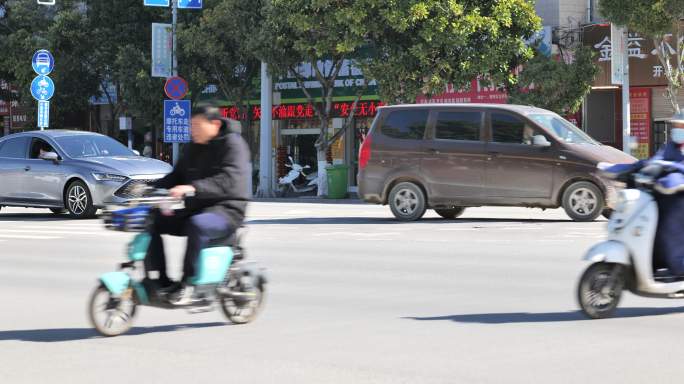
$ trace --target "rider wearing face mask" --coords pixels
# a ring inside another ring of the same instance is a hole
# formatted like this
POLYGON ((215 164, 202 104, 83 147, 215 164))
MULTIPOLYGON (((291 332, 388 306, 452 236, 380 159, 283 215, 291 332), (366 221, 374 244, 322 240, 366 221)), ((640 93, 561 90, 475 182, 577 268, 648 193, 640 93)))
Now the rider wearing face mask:
MULTIPOLYGON (((684 190, 683 177, 680 173, 675 172, 658 180, 658 184, 667 186, 667 188, 655 188, 662 193, 657 193, 655 197, 658 203, 659 211, 658 229, 656 235, 654 245, 654 258, 656 267, 668 267, 670 275, 684 276, 684 243, 681 239, 684 227, 684 192, 677 192, 684 190)), ((679 163, 684 162, 684 114, 680 113, 674 116, 670 122, 672 126, 667 144, 654 156, 652 160, 662 160, 679 163)))

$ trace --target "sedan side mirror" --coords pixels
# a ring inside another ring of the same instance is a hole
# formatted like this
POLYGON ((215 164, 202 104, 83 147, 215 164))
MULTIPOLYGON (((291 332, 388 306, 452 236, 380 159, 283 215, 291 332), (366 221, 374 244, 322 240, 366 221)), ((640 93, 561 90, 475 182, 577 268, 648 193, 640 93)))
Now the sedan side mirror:
POLYGON ((551 144, 544 135, 535 135, 533 138, 533 145, 538 147, 542 147, 546 148, 551 146, 551 144))
POLYGON ((40 160, 41 159, 56 162, 59 160, 59 156, 57 153, 53 152, 45 152, 39 155, 40 160))

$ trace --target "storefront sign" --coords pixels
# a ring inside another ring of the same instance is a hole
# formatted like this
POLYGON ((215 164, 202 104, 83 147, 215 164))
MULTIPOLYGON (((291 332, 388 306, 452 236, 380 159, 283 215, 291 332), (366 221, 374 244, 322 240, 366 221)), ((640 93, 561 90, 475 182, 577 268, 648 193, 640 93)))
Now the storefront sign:
POLYGON ((445 92, 434 96, 430 98, 421 95, 416 98, 417 103, 486 103, 503 104, 507 103, 508 97, 506 93, 492 86, 486 84, 486 82, 479 80, 473 80, 469 89, 462 90, 458 90, 451 86, 447 86, 445 92))
MULTIPOLYGON (((652 39, 648 39, 636 33, 630 32, 628 36, 626 48, 629 58, 630 84, 637 86, 666 86, 667 82, 664 69, 657 56, 657 51, 652 39)), ((595 65, 602 69, 597 76, 594 86, 608 86, 612 84, 611 77, 611 64, 614 52, 614 43, 611 39, 611 29, 609 24, 603 25, 594 25, 584 28, 583 43, 596 52, 595 65)), ((671 38, 663 43, 662 50, 672 55, 676 54, 671 38)), ((671 63, 675 64, 676 58, 672 56, 671 63)))
MULTIPOLYGON (((284 104, 272 107, 272 117, 277 120, 298 119, 312 119, 316 117, 315 111, 312 105, 308 104, 284 104)), ((374 117, 377 113, 377 108, 385 104, 378 101, 361 101, 356 105, 355 117, 374 117)), ((334 102, 332 110, 332 117, 348 117, 352 110, 353 102, 334 102)), ((236 120, 245 120, 246 116, 240 116, 240 112, 238 108, 234 106, 232 107, 221 108, 221 112, 224 117, 230 118, 236 120)), ((250 106, 250 119, 254 121, 261 119, 261 106, 250 106)))
POLYGON ((631 135, 635 138, 637 145, 637 149, 633 150, 633 155, 639 159, 647 159, 650 155, 651 127, 651 88, 630 88, 630 106, 631 126, 630 124, 631 135))

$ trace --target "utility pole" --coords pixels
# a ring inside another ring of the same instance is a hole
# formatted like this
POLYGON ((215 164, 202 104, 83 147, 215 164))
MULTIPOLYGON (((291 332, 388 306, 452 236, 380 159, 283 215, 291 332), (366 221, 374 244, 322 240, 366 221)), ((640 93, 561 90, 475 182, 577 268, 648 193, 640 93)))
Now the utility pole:
POLYGON ((261 66, 261 109, 260 132, 259 172, 259 184, 257 192, 257 197, 267 198, 273 197, 272 182, 272 86, 272 78, 268 71, 267 63, 262 61, 261 66))
POLYGON ((622 128, 623 151, 627 154, 631 154, 632 149, 631 124, 630 99, 630 82, 629 75, 630 77, 629 62, 628 37, 628 29, 624 27, 624 32, 622 36, 623 41, 622 42, 624 49, 622 53, 623 55, 623 69, 622 94, 623 130, 622 128))
MULTIPOLYGON (((178 0, 172 0, 172 76, 178 76, 177 46, 177 22, 178 0)), ((179 156, 179 143, 175 142, 172 145, 172 162, 174 165, 177 163, 179 156)))

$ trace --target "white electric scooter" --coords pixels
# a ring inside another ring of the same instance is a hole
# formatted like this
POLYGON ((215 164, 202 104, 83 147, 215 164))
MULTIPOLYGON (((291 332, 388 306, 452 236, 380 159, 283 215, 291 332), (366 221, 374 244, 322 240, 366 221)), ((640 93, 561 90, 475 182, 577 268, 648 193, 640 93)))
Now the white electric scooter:
POLYGON ((657 185, 657 180, 670 171, 682 172, 682 164, 661 161, 653 161, 639 169, 633 165, 599 165, 605 176, 626 183, 629 189, 620 190, 618 202, 608 224, 608 239, 596 245, 589 250, 583 259, 591 263, 581 276, 578 287, 578 300, 583 313, 594 319, 610 317, 617 308, 623 289, 627 289, 636 295, 655 298, 684 298, 684 278, 673 276, 655 276, 653 264, 654 241, 658 224, 658 207, 654 197, 655 192, 670 194, 678 192, 674 190, 668 191, 657 185))
POLYGON ((286 175, 278 179, 278 182, 281 196, 285 196, 289 189, 296 193, 301 193, 313 191, 318 187, 318 175, 313 172, 309 174, 304 173, 304 169, 310 169, 310 165, 302 166, 294 162, 292 157, 289 157, 290 163, 285 165, 291 170, 286 175), (306 181, 306 185, 298 185, 294 182, 302 175, 306 181))

